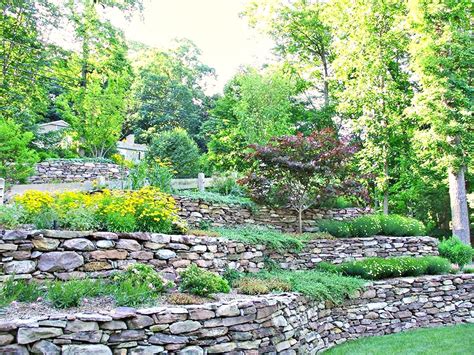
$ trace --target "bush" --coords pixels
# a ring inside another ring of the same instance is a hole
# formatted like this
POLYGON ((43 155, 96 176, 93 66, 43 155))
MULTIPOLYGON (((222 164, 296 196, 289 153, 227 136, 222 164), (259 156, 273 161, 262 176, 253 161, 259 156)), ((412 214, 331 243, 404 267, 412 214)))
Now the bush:
POLYGON ((181 291, 185 291, 200 296, 208 296, 214 293, 223 292, 221 293, 226 293, 230 292, 230 288, 229 283, 225 279, 218 275, 200 268, 193 264, 187 268, 187 269, 180 273, 181 278, 180 289, 181 291))
POLYGON ((0 228, 7 229, 13 229, 19 226, 25 219, 25 214, 24 209, 19 206, 14 204, 12 205, 0 205, 0 228))
POLYGON ((359 261, 347 262, 337 265, 333 265, 326 263, 322 263, 318 264, 317 269, 323 271, 334 273, 339 273, 348 276, 354 276, 370 280, 378 280, 387 278, 443 274, 448 273, 451 268, 449 261, 441 257, 430 256, 421 258, 409 257, 380 258, 378 257, 364 259, 359 261))
POLYGON ((176 128, 170 131, 165 131, 159 134, 154 137, 148 151, 148 159, 153 160, 158 158, 162 161, 169 161, 176 172, 176 176, 180 178, 196 177, 199 172, 199 165, 200 153, 197 145, 184 129, 180 128, 176 128))
POLYGON ((84 280, 72 280, 64 282, 60 281, 55 281, 49 284, 47 296, 55 308, 67 308, 79 306, 82 300, 87 297, 96 297, 100 295, 105 291, 105 287, 103 281, 86 279, 84 280))
POLYGON ((286 292, 291 291, 291 285, 287 282, 284 281, 277 278, 268 278, 264 280, 260 278, 250 277, 244 277, 233 282, 233 286, 239 288, 240 292, 244 294, 255 295, 262 294, 266 294, 272 292, 286 292))
POLYGON ((115 283, 130 282, 132 285, 139 286, 143 284, 146 285, 157 293, 160 293, 164 291, 165 287, 164 283, 160 275, 156 272, 152 266, 138 263, 130 265, 125 272, 116 273, 113 277, 113 280, 115 283))
POLYGON ((143 160, 135 165, 131 168, 128 177, 128 183, 131 189, 136 190, 148 185, 159 188, 162 191, 169 193, 171 192, 171 182, 174 176, 175 172, 172 168, 171 164, 167 162, 164 162, 157 158, 158 159, 151 159, 143 160))
POLYGON ((317 224, 321 232, 326 232, 332 235, 337 238, 347 238, 352 237, 351 225, 348 222, 335 220, 320 220, 317 224))
POLYGON ((5 306, 13 301, 24 302, 33 302, 44 295, 44 291, 37 282, 33 281, 29 281, 21 279, 15 281, 13 277, 9 277, 4 283, 1 289, 0 296, 0 306, 5 306))
POLYGON ((381 224, 382 230, 382 234, 390 236, 420 236, 426 234, 426 229, 423 223, 413 218, 396 215, 379 215, 378 217, 381 224))
POLYGON ((461 241, 458 237, 454 236, 444 240, 440 243, 438 247, 440 255, 446 258, 451 262, 458 265, 461 270, 463 269, 465 265, 470 263, 472 261, 474 254, 474 249, 470 246, 463 243, 461 241))
POLYGON ((236 177, 231 174, 224 174, 220 175, 214 176, 213 180, 213 184, 210 191, 223 195, 228 195, 244 197, 247 196, 243 187, 237 183, 236 177))
POLYGON ((355 219, 351 222, 351 229, 353 237, 368 237, 373 236, 378 234, 382 231, 382 227, 378 217, 376 216, 362 216, 355 219))
POLYGON ((114 296, 115 302, 118 306, 126 306, 135 307, 146 304, 150 303, 158 297, 158 293, 147 284, 136 284, 129 280, 124 280, 124 281, 110 285, 110 294, 114 296))
POLYGON ((247 226, 232 228, 217 228, 215 229, 222 237, 238 241, 249 244, 262 244, 272 249, 281 251, 290 250, 298 251, 302 249, 304 245, 303 242, 293 236, 275 230, 262 227, 249 225, 247 226))
POLYGON ((73 213, 67 213, 62 216, 58 218, 58 223, 64 228, 75 230, 83 231, 90 230, 96 230, 99 225, 93 210, 90 208, 83 207, 79 207, 75 209, 73 213))
POLYGON ((12 121, 4 118, 0 118, 0 176, 10 183, 20 183, 25 182, 28 177, 34 172, 34 165, 39 159, 39 158, 36 152, 28 147, 34 137, 33 133, 23 131, 21 126, 12 121))
POLYGON ((233 285, 234 282, 239 279, 243 277, 244 275, 243 273, 235 269, 226 268, 223 274, 223 278, 227 280, 230 285, 233 285))

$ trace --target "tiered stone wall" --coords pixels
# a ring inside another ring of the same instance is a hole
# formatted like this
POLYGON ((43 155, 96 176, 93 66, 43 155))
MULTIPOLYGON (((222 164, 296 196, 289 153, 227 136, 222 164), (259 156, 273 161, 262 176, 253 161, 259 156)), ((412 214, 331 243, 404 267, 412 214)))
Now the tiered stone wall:
MULTIPOLYGON (((191 226, 199 227, 201 223, 208 223, 214 226, 222 226, 251 224, 267 226, 270 225, 278 229, 289 232, 296 232, 298 227, 297 214, 295 211, 288 209, 275 209, 263 206, 259 206, 254 210, 241 205, 232 204, 214 203, 207 202, 201 199, 191 199, 186 197, 174 196, 177 202, 179 209, 179 214, 182 218, 186 219, 191 226)), ((315 231, 317 220, 322 219, 348 220, 363 215, 373 212, 369 207, 364 208, 356 207, 351 208, 335 209, 309 209, 304 212, 302 219, 304 231, 315 231)))
POLYGON ((295 269, 304 269, 311 268, 319 261, 327 261, 340 262, 354 258, 358 259, 369 256, 388 256, 409 255, 417 256, 437 254, 437 240, 429 237, 381 237, 331 240, 324 239, 309 241, 301 252, 288 250, 277 253, 261 245, 249 245, 221 238, 202 237, 183 235, 169 235, 150 233, 127 233, 119 234, 107 232, 84 232, 49 230, 45 231, 18 231, 0 231, 0 268, 3 274, 3 279, 13 274, 17 277, 42 279, 49 278, 69 279, 88 276, 93 278, 106 277, 114 271, 126 268, 129 264, 137 262, 151 264, 167 278, 174 279, 179 272, 192 263, 212 271, 221 272, 227 267, 249 272, 255 272, 263 269, 266 256, 272 258, 284 268, 295 269))
POLYGON ((38 184, 59 182, 63 183, 70 182, 82 182, 95 180, 102 176, 107 180, 116 180, 122 178, 121 170, 122 168, 118 165, 110 163, 96 162, 88 162, 61 160, 53 160, 49 161, 45 161, 37 164, 35 174, 29 178, 29 182, 33 184, 38 184))
POLYGON ((474 275, 448 275, 406 279, 395 279, 371 284, 354 299, 335 307, 312 301, 295 293, 276 295, 269 295, 229 302, 187 306, 166 306, 141 309, 121 308, 108 312, 55 316, 45 315, 37 319, 0 321, 0 353, 26 354, 30 352, 41 354, 93 354, 151 354, 163 352, 185 354, 212 354, 216 353, 237 354, 277 353, 282 354, 313 354, 350 339, 355 339, 363 336, 388 334, 411 328, 470 322, 474 322, 474 275))

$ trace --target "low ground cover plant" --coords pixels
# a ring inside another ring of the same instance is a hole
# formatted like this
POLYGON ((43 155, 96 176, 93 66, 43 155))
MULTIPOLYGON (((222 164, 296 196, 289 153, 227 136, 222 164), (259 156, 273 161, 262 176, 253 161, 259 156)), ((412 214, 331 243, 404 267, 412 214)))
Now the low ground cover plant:
POLYGON ((179 196, 188 198, 194 200, 202 200, 209 203, 225 204, 230 205, 237 205, 249 208, 250 209, 257 209, 256 205, 253 201, 246 197, 237 195, 225 195, 217 192, 207 191, 202 192, 198 191, 188 190, 183 190, 176 192, 179 196))
POLYGON ((332 264, 324 262, 318 264, 317 270, 349 276, 359 277, 363 279, 372 280, 377 280, 389 278, 428 275, 447 274, 451 269, 451 265, 449 261, 441 257, 431 256, 417 258, 413 257, 404 257, 382 258, 377 257, 364 259, 359 261, 346 262, 341 264, 332 264))
POLYGON ((454 264, 458 265, 461 270, 463 270, 464 266, 472 262, 474 255, 474 248, 461 242, 461 240, 457 237, 453 236, 442 241, 441 242, 438 247, 440 255, 446 258, 454 264))
POLYGON ((179 220, 175 200, 169 195, 154 187, 146 186, 137 191, 123 190, 102 190, 94 193, 78 192, 64 192, 55 194, 31 190, 20 196, 16 196, 14 205, 10 206, 10 217, 16 211, 22 211, 18 214, 18 223, 26 223, 33 224, 38 228, 43 229, 60 228, 78 230, 105 230, 115 232, 131 232, 136 231, 159 232, 165 233, 173 231, 173 227, 179 220))
POLYGON ((370 237, 376 235, 401 236, 420 236, 426 234, 426 229, 423 223, 413 218, 397 215, 369 215, 359 217, 349 221, 329 220, 320 220, 317 224, 321 231, 329 233, 338 238, 365 237, 370 237))
POLYGON ((199 296, 208 296, 214 293, 228 293, 231 289, 227 280, 215 273, 200 268, 194 264, 190 264, 184 271, 180 273, 181 280, 180 283, 180 291, 187 292, 199 296))
POLYGON ((303 241, 292 235, 285 233, 276 230, 258 226, 249 225, 247 226, 232 228, 215 228, 215 231, 222 237, 249 244, 262 244, 272 249, 283 251, 286 250, 291 250, 298 251, 302 249, 304 245, 303 241))

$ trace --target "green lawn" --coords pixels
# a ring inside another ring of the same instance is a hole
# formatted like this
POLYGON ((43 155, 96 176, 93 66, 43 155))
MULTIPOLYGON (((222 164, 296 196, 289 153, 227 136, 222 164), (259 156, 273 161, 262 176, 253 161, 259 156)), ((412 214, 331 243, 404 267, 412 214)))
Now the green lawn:
POLYGON ((390 335, 373 337, 368 337, 348 342, 330 349, 323 354, 328 355, 337 355, 348 354, 352 355, 363 354, 381 354, 385 355, 418 354, 440 355, 463 354, 474 354, 474 324, 462 325, 423 329, 419 329, 390 335))

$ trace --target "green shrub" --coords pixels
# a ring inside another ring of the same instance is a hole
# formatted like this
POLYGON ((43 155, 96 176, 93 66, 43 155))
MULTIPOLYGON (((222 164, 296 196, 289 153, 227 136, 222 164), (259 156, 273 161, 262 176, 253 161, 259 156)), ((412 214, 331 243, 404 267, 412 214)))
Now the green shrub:
POLYGON ((226 268, 222 276, 223 276, 223 278, 227 280, 230 285, 231 285, 237 280, 243 277, 245 275, 242 273, 235 269, 226 268))
POLYGON ((345 299, 350 296, 363 287, 364 282, 359 279, 313 270, 309 271, 289 271, 263 272, 252 275, 262 279, 266 282, 269 279, 277 279, 290 285, 292 291, 299 292, 317 301, 330 301, 336 303, 340 303, 345 299))
POLYGON ((426 229, 423 223, 413 218, 396 215, 380 215, 378 216, 381 226, 383 235, 394 236, 418 236, 426 234, 426 229))
POLYGON ((262 244, 272 249, 281 251, 288 250, 298 251, 302 249, 304 245, 302 241, 289 234, 284 233, 271 229, 259 226, 248 225, 247 226, 232 228, 217 228, 215 229, 222 237, 238 241, 249 244, 262 244))
POLYGON ((17 205, 13 204, 11 205, 0 205, 0 228, 9 229, 13 229, 19 226, 26 218, 24 209, 17 205))
POLYGON ((235 281, 233 284, 233 286, 238 288, 241 293, 251 295, 265 294, 273 292, 286 292, 291 291, 291 285, 287 282, 284 281, 277 278, 269 278, 265 279, 253 277, 244 277, 235 281))
POLYGON ((130 170, 127 178, 130 189, 136 190, 148 185, 159 188, 161 191, 169 193, 171 192, 171 182, 174 177, 174 172, 170 163, 163 162, 158 159, 147 159, 141 161, 133 166, 130 170))
POLYGON ((94 230, 98 228, 99 224, 95 214, 93 210, 89 208, 84 207, 80 207, 75 209, 73 213, 66 213, 62 216, 58 218, 58 222, 61 227, 73 230, 85 231, 94 230))
POLYGON ((223 195, 229 195, 241 197, 245 197, 246 195, 245 190, 242 186, 237 183, 236 177, 231 174, 227 174, 217 175, 213 177, 213 184, 209 191, 217 193, 223 195))
POLYGON ((325 219, 318 221, 317 225, 320 231, 328 233, 337 238, 347 238, 352 237, 351 224, 345 221, 325 219))
POLYGON ((176 176, 180 178, 196 177, 199 172, 199 165, 200 153, 197 145, 184 129, 180 128, 176 128, 170 131, 163 131, 154 137, 148 151, 147 159, 152 160, 158 158, 162 161, 169 161, 176 172, 176 176))
POLYGON ((129 232, 133 232, 137 230, 137 224, 134 215, 130 214, 123 214, 119 212, 111 212, 104 215, 102 223, 107 231, 124 233, 129 232))
POLYGON ((110 285, 110 289, 109 293, 114 297, 115 301, 118 306, 126 306, 135 307, 143 305, 150 303, 157 298, 159 293, 149 285, 142 283, 137 284, 130 280, 124 280, 121 282, 110 285))
POLYGON ((337 265, 333 265, 325 263, 318 264, 317 269, 323 271, 334 273, 339 273, 343 275, 358 277, 370 280, 378 280, 388 278, 427 275, 444 274, 449 272, 451 268, 449 261, 440 257, 429 256, 420 258, 410 257, 381 258, 377 257, 364 259, 359 261, 347 262, 337 265))
POLYGON ((256 205, 253 201, 246 197, 237 196, 231 195, 223 195, 215 192, 211 192, 207 191, 203 192, 188 190, 181 190, 176 193, 181 197, 188 198, 194 200, 201 200, 205 202, 211 203, 233 205, 237 205, 251 209, 256 209, 256 205))
POLYGON ((216 274, 197 267, 194 263, 187 268, 187 269, 180 273, 181 278, 180 289, 181 291, 185 291, 200 296, 208 296, 211 294, 220 292, 225 293, 230 292, 230 287, 228 281, 216 274))
POLYGON ((22 279, 16 280, 15 281, 13 277, 9 277, 3 284, 0 291, 0 306, 5 306, 13 301, 24 302, 33 302, 44 295, 45 291, 37 282, 24 280, 22 279))
POLYGON ((72 280, 64 282, 60 281, 53 281, 48 287, 47 297, 56 308, 65 308, 76 307, 80 305, 82 299, 89 297, 96 297, 100 295, 105 291, 105 287, 103 281, 95 280, 83 279, 85 280, 72 280))
POLYGON ((461 241, 458 237, 454 236, 444 240, 440 243, 438 247, 440 255, 446 258, 454 264, 457 264, 462 271, 464 266, 472 261, 474 254, 474 249, 470 246, 463 243, 461 241))
POLYGON ((142 285, 146 285, 156 293, 160 293, 164 291, 165 287, 164 283, 160 275, 156 272, 152 266, 138 263, 130 265, 124 272, 119 272, 115 274, 112 279, 116 283, 129 282, 133 285, 139 286, 142 285))
POLYGON ((382 231, 382 227, 378 217, 376 216, 362 216, 355 219, 351 221, 351 229, 353 237, 368 237, 373 236, 378 234, 382 231))

